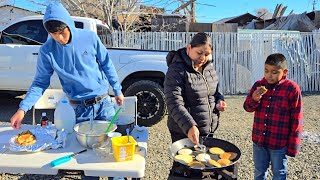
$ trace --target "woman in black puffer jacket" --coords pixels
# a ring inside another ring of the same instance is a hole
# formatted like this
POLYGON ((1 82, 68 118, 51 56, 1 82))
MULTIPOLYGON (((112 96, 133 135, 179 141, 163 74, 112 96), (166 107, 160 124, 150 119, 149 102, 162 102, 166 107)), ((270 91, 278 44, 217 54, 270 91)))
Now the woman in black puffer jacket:
POLYGON ((218 127, 219 115, 219 111, 224 111, 226 104, 224 101, 224 97, 218 90, 218 77, 211 60, 212 54, 212 44, 208 35, 204 33, 197 33, 192 39, 187 48, 183 48, 176 51, 168 52, 167 59, 168 70, 165 78, 164 87, 168 112, 168 127, 171 134, 172 142, 188 137, 193 143, 197 144, 199 141, 199 136, 205 136, 215 131, 218 127))

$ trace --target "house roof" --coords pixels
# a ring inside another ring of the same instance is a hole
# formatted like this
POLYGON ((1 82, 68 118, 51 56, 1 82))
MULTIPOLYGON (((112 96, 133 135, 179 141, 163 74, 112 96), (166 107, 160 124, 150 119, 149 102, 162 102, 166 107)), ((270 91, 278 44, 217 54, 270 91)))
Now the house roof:
POLYGON ((311 11, 313 12, 306 13, 306 12, 299 14, 290 14, 287 16, 283 16, 271 19, 255 21, 251 21, 250 26, 249 26, 244 27, 247 29, 257 29, 261 30, 262 29, 283 30, 294 31, 292 30, 303 32, 310 32, 313 30, 319 29, 320 27, 320 11, 311 11))
POLYGON ((10 4, 0 3, 0 8, 5 7, 10 7, 15 8, 26 11, 31 12, 38 14, 43 14, 40 12, 33 11, 26 9, 15 6, 9 5, 10 4))
POLYGON ((240 19, 245 17, 253 19, 257 19, 260 20, 260 18, 249 13, 246 13, 241 15, 230 17, 224 18, 214 22, 212 22, 216 24, 229 23, 235 23, 240 19))

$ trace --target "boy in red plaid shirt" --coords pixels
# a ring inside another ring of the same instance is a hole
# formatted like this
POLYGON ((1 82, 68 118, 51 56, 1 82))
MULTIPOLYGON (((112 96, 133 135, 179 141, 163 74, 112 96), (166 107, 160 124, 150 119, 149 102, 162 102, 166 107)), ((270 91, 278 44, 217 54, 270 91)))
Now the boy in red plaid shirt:
POLYGON ((273 179, 286 179, 287 173, 287 165, 288 157, 286 156, 296 157, 300 148, 300 144, 303 127, 302 96, 299 86, 294 82, 286 78, 288 71, 286 63, 286 59, 284 55, 276 53, 268 56, 265 62, 264 77, 256 82, 255 82, 246 98, 243 107, 248 112, 254 112, 254 120, 252 133, 253 149, 253 157, 255 169, 254 174, 255 180, 266 179, 267 177, 267 170, 271 161, 271 168, 273 175, 273 179))

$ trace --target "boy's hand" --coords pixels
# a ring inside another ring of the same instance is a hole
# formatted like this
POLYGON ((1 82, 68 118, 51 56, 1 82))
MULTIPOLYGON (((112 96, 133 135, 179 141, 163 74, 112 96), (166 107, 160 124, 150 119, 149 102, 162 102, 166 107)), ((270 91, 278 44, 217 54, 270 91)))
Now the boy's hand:
POLYGON ((257 87, 257 89, 253 92, 252 96, 253 100, 257 102, 260 101, 260 100, 262 97, 267 91, 264 91, 260 88, 262 87, 257 87))
POLYGON ((118 95, 120 96, 115 96, 115 99, 118 106, 119 106, 123 105, 124 101, 124 97, 123 94, 118 95))
POLYGON ((218 104, 216 104, 216 106, 217 110, 222 111, 224 111, 227 107, 227 103, 225 101, 221 100, 220 101, 219 99, 218 104))
POLYGON ((15 129, 20 129, 21 127, 21 123, 25 115, 25 112, 23 110, 19 109, 11 118, 10 120, 11 124, 11 127, 15 129))

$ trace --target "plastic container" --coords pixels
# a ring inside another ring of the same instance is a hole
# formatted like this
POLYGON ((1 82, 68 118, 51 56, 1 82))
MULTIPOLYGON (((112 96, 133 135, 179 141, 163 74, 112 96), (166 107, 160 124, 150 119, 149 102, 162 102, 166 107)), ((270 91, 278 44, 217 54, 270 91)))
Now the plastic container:
POLYGON ((109 138, 115 137, 119 137, 123 135, 122 134, 118 132, 109 132, 108 135, 109 138))
POLYGON ((111 152, 111 146, 110 148, 109 143, 112 143, 110 142, 99 142, 92 145, 93 152, 94 151, 98 157, 103 158, 107 158, 108 156, 111 152))
POLYGON ((60 130, 64 129, 67 133, 72 133, 76 120, 76 118, 74 110, 67 100, 61 100, 59 104, 57 105, 55 110, 54 113, 54 123, 56 128, 60 130))
POLYGON ((118 132, 110 132, 107 134, 108 138, 107 139, 108 145, 110 149, 110 150, 109 154, 113 154, 112 143, 111 138, 115 137, 119 137, 123 135, 122 134, 118 132))
POLYGON ((112 148, 112 144, 111 139, 113 137, 120 137, 121 135, 121 133, 115 132, 110 132, 109 131, 107 140, 104 142, 99 142, 92 145, 92 148, 94 152, 95 152, 98 157, 102 158, 106 158, 109 156, 107 155, 113 154, 112 148))
POLYGON ((117 162, 126 161, 132 160, 134 157, 136 143, 135 139, 131 136, 129 136, 129 143, 128 140, 128 136, 121 136, 119 137, 115 137, 111 138, 112 144, 112 148, 114 157, 117 162))

